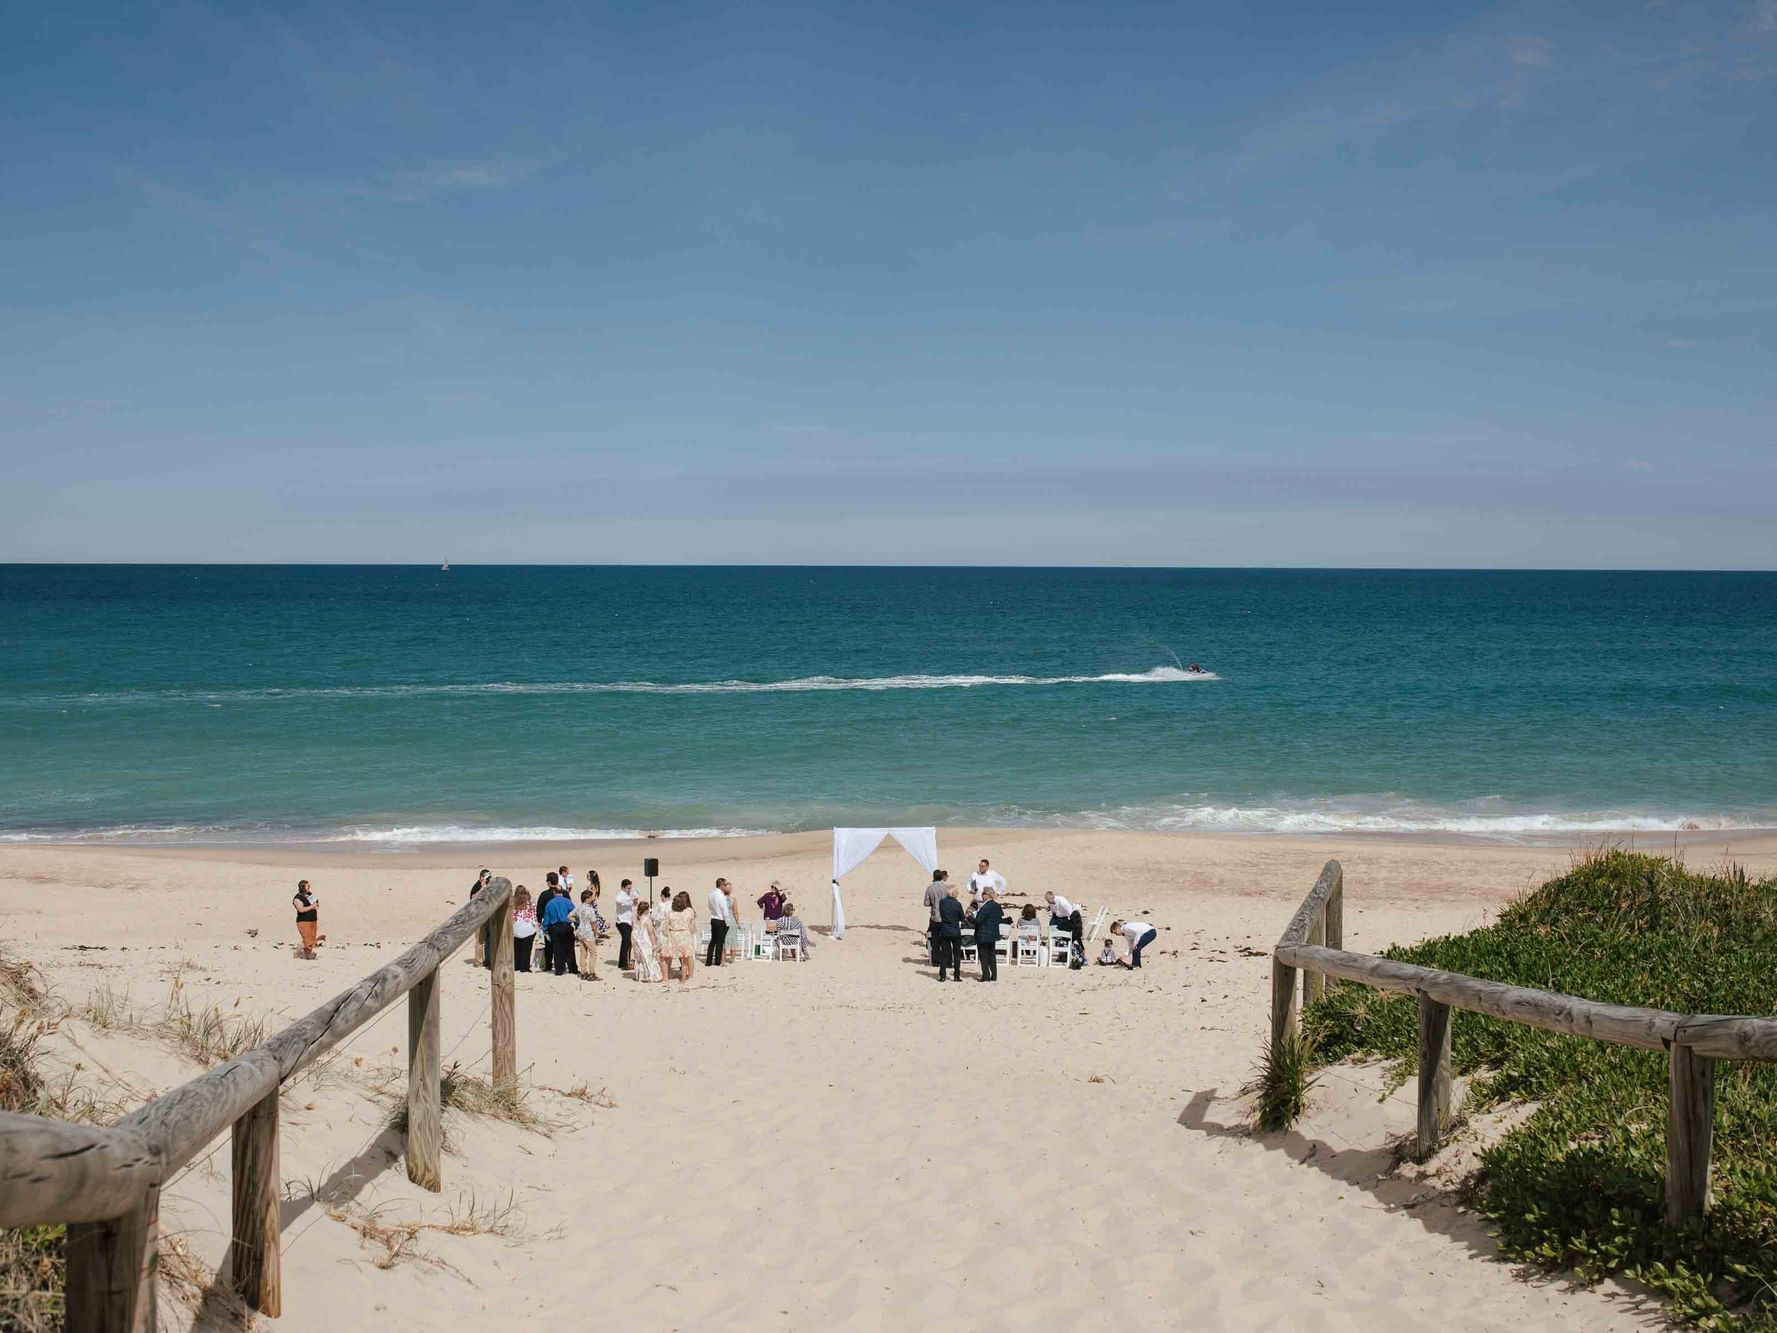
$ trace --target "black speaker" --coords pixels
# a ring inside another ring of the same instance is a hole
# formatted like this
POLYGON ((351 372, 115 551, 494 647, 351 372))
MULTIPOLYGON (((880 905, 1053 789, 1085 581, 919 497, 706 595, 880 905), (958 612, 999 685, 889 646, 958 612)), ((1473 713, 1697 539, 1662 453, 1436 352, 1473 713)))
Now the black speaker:
POLYGON ((656 878, 659 874, 659 858, 645 858, 642 872, 645 878, 656 878))

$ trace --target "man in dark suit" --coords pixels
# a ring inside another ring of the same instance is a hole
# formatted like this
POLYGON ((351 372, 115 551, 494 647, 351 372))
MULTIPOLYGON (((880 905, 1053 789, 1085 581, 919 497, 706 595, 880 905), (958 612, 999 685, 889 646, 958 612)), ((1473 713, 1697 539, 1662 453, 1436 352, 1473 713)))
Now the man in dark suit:
POLYGON ((982 900, 975 914, 975 934, 982 981, 997 981, 997 948, 1003 916, 1003 910, 991 886, 982 890, 982 900))
POLYGON ((550 973, 553 967, 553 942, 549 934, 540 927, 549 903, 561 894, 558 872, 551 871, 546 873, 544 890, 537 897, 535 905, 542 951, 541 972, 550 973))
MULTIPOLYGON (((493 952, 492 941, 492 927, 491 922, 482 927, 476 935, 473 962, 476 965, 491 969, 493 952)), ((491 882, 491 871, 484 867, 468 893, 472 898, 491 882)))
POLYGON ((939 918, 937 929, 938 959, 938 980, 943 981, 946 965, 950 968, 953 980, 960 981, 962 927, 965 913, 955 888, 951 887, 938 904, 939 918))

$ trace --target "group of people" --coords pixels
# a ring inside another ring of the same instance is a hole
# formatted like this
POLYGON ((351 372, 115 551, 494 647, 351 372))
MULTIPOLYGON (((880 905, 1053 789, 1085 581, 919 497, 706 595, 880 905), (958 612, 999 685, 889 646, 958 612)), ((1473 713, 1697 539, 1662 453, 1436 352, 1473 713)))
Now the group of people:
MULTIPOLYGON (((964 932, 973 933, 982 982, 998 981, 998 946, 1008 922, 1005 906, 1006 882, 984 857, 968 880, 969 902, 965 908, 958 886, 950 882, 948 872, 939 868, 925 891, 930 959, 940 980, 960 981, 964 932)), ((1142 951, 1156 939, 1158 930, 1143 920, 1114 920, 1098 960, 1101 965, 1122 965, 1135 970, 1142 966, 1142 951), (1121 937, 1126 944, 1128 958, 1119 959, 1112 941, 1121 937)), ((1053 891, 1043 894, 1048 913, 1047 933, 1063 933, 1069 938, 1068 961, 1071 970, 1085 967, 1083 916, 1079 906, 1053 891)), ((1010 925, 1009 939, 1040 947, 1045 939, 1045 926, 1034 903, 1025 903, 1010 925)))
MULTIPOLYGON (((545 887, 534 899, 524 884, 512 890, 513 969, 600 980, 597 949, 611 932, 600 906, 601 885, 597 871, 589 868, 576 901, 573 875, 565 865, 545 874, 545 887)), ((997 981, 997 945, 1009 923, 1009 939, 1042 945, 1046 934, 1036 904, 1027 902, 1010 922, 1005 909, 1006 880, 983 857, 968 881, 967 907, 944 869, 936 870, 925 892, 930 960, 940 978, 960 981, 964 934, 971 932, 977 948, 982 981, 997 981)), ((656 903, 629 879, 622 879, 612 903, 619 942, 617 969, 644 983, 663 983, 676 965, 681 985, 688 985, 695 969, 697 918, 690 893, 663 888, 656 903)), ((706 968, 735 963, 739 957, 741 914, 732 882, 719 876, 706 902, 710 929, 702 960, 706 968)), ((814 940, 777 881, 757 901, 764 934, 797 941, 802 962, 810 958, 814 940)), ((1140 969, 1144 950, 1156 940, 1158 930, 1145 920, 1114 920, 1097 962, 1140 969), (1122 939, 1128 956, 1119 959, 1113 941, 1122 939)), ((1069 967, 1085 967, 1083 918, 1080 907, 1053 891, 1043 894, 1048 913, 1047 930, 1069 936, 1069 967)), ((302 959, 312 959, 323 936, 318 933, 318 898, 305 878, 293 898, 302 959)), ((476 934, 474 963, 490 967, 494 952, 491 923, 476 934)), ((483 869, 469 891, 472 897, 491 883, 491 870, 483 869)))
MULTIPOLYGON (((690 893, 663 887, 656 902, 630 879, 622 879, 612 901, 614 922, 607 923, 600 904, 602 888, 597 871, 589 869, 576 903, 572 874, 565 865, 545 874, 545 887, 534 899, 525 885, 514 887, 512 918, 515 972, 532 972, 534 951, 541 943, 537 971, 599 980, 598 949, 614 927, 619 938, 617 969, 643 983, 663 983, 676 966, 681 985, 689 985, 695 968, 698 919, 690 893)), ((741 912, 731 881, 719 877, 708 897, 709 938, 702 955, 706 968, 732 964, 739 959, 741 912)), ((764 917, 763 931, 780 939, 795 938, 800 944, 799 958, 807 962, 812 950, 811 935, 776 881, 756 902, 764 917)), ((474 963, 490 967, 493 954, 490 923, 477 937, 474 963)), ((472 897, 491 881, 491 871, 483 869, 470 891, 472 897)))

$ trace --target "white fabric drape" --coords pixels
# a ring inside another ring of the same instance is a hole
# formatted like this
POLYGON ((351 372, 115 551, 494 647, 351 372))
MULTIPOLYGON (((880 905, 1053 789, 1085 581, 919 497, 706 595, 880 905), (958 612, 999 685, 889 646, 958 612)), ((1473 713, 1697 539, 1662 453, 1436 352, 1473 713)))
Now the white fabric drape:
POLYGON ((840 878, 862 862, 888 837, 893 837, 929 874, 937 868, 936 827, 899 827, 895 828, 834 828, 833 889, 833 939, 843 938, 844 929, 843 907, 839 885, 840 878))

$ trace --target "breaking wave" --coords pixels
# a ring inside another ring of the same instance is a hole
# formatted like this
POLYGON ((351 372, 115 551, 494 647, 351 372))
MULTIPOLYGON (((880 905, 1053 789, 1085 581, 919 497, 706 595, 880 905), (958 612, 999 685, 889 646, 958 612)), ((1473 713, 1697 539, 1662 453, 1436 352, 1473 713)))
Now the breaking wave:
POLYGON ((1004 809, 990 822, 1069 828, 1288 834, 1398 834, 1447 835, 1504 840, 1560 839, 1589 834, 1702 832, 1777 828, 1777 809, 1727 813, 1691 813, 1635 809, 1552 810, 1517 806, 1494 798, 1444 805, 1404 798, 1354 797, 1244 805, 1182 802, 1129 805, 1075 813, 1049 815, 1004 809))
POLYGON ((644 681, 592 682, 510 682, 247 688, 218 690, 130 690, 47 695, 15 695, 0 700, 0 707, 80 707, 164 702, 220 705, 239 702, 326 698, 365 699, 497 695, 648 694, 657 695, 708 695, 814 692, 964 689, 970 688, 1096 684, 1150 685, 1220 680, 1215 672, 1191 672, 1170 666, 1159 666, 1143 672, 1055 676, 966 674, 947 675, 913 674, 859 678, 819 675, 776 681, 729 680, 679 683, 644 681))
POLYGON ((653 839, 730 838, 760 835, 773 830, 730 827, 698 827, 665 829, 564 827, 540 825, 473 825, 442 823, 385 827, 350 826, 342 828, 293 829, 257 824, 141 824, 96 828, 0 832, 0 844, 178 845, 239 844, 254 846, 280 845, 353 844, 399 848, 435 844, 480 844, 585 842, 653 839))

